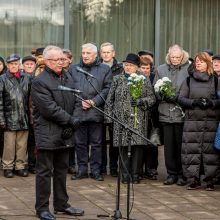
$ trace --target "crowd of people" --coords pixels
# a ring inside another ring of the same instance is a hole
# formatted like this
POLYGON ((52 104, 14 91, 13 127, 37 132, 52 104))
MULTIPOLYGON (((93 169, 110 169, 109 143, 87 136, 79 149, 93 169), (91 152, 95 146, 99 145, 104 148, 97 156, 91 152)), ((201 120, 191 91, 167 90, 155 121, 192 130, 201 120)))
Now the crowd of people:
POLYGON ((178 45, 171 46, 168 50, 165 63, 157 67, 154 66, 154 54, 147 50, 142 50, 137 53, 129 53, 122 62, 117 61, 113 43, 106 42, 101 44, 99 49, 92 43, 83 44, 79 63, 74 64, 73 56, 70 50, 50 45, 45 48, 38 48, 23 58, 16 54, 11 54, 5 59, 0 56, 0 150, 1 164, 5 178, 11 178, 15 175, 26 177, 31 173, 36 174, 36 212, 39 218, 50 220, 55 219, 49 210, 49 199, 51 191, 51 180, 53 176, 53 195, 55 212, 61 212, 71 215, 84 215, 84 210, 72 207, 68 202, 68 197, 66 189, 66 181, 67 173, 71 173, 71 179, 75 181, 89 177, 97 181, 103 181, 107 171, 108 157, 110 175, 116 178, 120 172, 122 183, 129 183, 138 184, 143 178, 157 180, 158 156, 158 149, 156 145, 164 145, 164 155, 167 177, 164 181, 165 186, 175 184, 182 186, 187 185, 188 190, 200 189, 202 180, 206 183, 205 190, 214 190, 214 185, 220 182, 220 154, 213 146, 220 115, 220 99, 218 99, 220 67, 220 55, 214 54, 209 50, 204 50, 197 53, 194 59, 190 58, 188 53, 178 45), (128 80, 134 73, 145 76, 141 94, 136 100, 131 95, 128 80), (169 80, 175 93, 171 95, 162 93, 154 89, 154 85, 166 76, 169 80), (156 127, 159 132, 159 140, 155 143, 150 138, 152 131, 156 127), (137 124, 134 128, 134 108, 137 109, 136 118, 137 124), (131 129, 135 129, 139 133, 133 134, 131 129))

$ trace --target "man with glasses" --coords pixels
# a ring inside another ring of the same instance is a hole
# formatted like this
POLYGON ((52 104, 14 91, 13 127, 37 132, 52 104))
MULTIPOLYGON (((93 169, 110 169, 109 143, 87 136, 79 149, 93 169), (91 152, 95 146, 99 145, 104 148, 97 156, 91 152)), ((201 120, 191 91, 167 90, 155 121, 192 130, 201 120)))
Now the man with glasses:
POLYGON ((72 93, 59 90, 60 85, 73 88, 73 82, 71 76, 63 71, 63 66, 64 58, 61 48, 54 46, 47 46, 42 54, 46 65, 44 71, 39 76, 34 79, 32 86, 31 93, 33 105, 34 126, 37 152, 36 169, 36 203, 35 207, 37 216, 42 220, 53 220, 56 218, 49 212, 49 199, 51 191, 51 179, 53 173, 53 204, 55 213, 61 212, 65 214, 76 216, 80 216, 85 213, 82 209, 71 207, 68 203, 68 197, 66 189, 66 177, 69 164, 69 150, 72 145, 72 129, 75 129, 79 124, 79 119, 72 117, 73 113, 75 101, 72 93))

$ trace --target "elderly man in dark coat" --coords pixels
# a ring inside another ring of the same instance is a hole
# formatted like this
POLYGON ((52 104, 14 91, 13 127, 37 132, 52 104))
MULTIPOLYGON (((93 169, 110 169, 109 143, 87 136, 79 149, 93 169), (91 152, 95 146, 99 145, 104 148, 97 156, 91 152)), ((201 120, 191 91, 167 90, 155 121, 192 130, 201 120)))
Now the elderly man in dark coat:
POLYGON ((36 170, 36 204, 35 206, 38 217, 43 220, 53 220, 56 218, 49 212, 49 199, 51 191, 51 184, 52 172, 53 174, 53 202, 55 213, 62 212, 65 214, 77 216, 84 214, 84 211, 80 209, 71 207, 68 203, 68 196, 66 190, 66 176, 69 164, 69 148, 72 147, 72 128, 76 128, 80 121, 73 117, 74 103, 74 98, 72 93, 59 91, 59 86, 73 87, 73 82, 71 76, 68 74, 63 72, 62 69, 64 59, 62 50, 58 47, 54 46, 47 46, 43 53, 44 60, 46 65, 44 71, 37 77, 33 81, 31 93, 33 104, 34 127, 37 151, 36 170))
POLYGON ((76 176, 72 176, 72 179, 80 179, 88 177, 88 163, 90 162, 91 173, 91 177, 98 181, 103 181, 103 177, 100 172, 102 159, 102 140, 103 122, 104 118, 103 114, 94 108, 92 107, 95 106, 103 110, 106 98, 110 88, 112 80, 112 72, 109 66, 101 63, 99 58, 97 55, 97 48, 94 44, 88 43, 83 45, 82 46, 82 58, 79 64, 74 65, 70 67, 69 71, 74 81, 74 87, 82 91, 82 95, 83 101, 78 99, 76 101, 76 106, 74 112, 74 116, 80 117, 82 123, 76 130, 74 134, 74 138, 76 150, 78 167, 78 172, 76 176), (88 162, 89 152, 88 148, 90 144, 91 148, 91 154, 90 159, 88 162))

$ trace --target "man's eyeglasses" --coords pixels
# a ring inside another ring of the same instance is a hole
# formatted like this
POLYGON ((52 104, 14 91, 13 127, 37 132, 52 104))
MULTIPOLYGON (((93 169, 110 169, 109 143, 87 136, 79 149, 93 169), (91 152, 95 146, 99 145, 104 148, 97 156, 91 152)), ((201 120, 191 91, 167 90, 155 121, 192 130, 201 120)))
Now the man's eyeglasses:
POLYGON ((65 60, 65 58, 60 58, 56 59, 46 59, 49 60, 56 62, 64 62, 65 60))

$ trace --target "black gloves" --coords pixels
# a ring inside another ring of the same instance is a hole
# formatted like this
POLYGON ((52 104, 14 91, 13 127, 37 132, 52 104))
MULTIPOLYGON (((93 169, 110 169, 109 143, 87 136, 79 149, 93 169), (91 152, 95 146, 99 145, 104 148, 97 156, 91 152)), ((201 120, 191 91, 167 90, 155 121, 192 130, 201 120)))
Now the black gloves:
POLYGON ((169 103, 173 103, 177 102, 177 96, 173 95, 175 96, 171 96, 163 95, 163 100, 169 103))
POLYGON ((68 128, 64 128, 62 134, 62 138, 64 139, 68 139, 72 137, 73 135, 73 129, 70 127, 66 127, 68 128))
POLYGON ((65 127, 64 128, 62 132, 62 138, 64 139, 68 139, 72 137, 73 135, 73 130, 77 129, 79 126, 81 122, 78 118, 75 118, 71 117, 69 121, 69 125, 65 127))
POLYGON ((140 106, 144 106, 144 101, 143 103, 142 99, 136 99, 136 100, 132 98, 130 103, 131 103, 132 108, 133 107, 140 106))
POLYGON ((206 98, 201 98, 199 99, 195 99, 192 104, 194 108, 195 106, 196 108, 196 106, 202 109, 212 108, 213 106, 213 102, 210 100, 206 98))
POLYGON ((211 108, 214 107, 213 102, 211 100, 207 99, 206 100, 206 106, 207 108, 211 108))
POLYGON ((76 118, 71 118, 70 121, 70 125, 71 125, 73 129, 77 129, 81 123, 80 119, 76 118))

